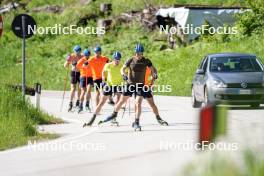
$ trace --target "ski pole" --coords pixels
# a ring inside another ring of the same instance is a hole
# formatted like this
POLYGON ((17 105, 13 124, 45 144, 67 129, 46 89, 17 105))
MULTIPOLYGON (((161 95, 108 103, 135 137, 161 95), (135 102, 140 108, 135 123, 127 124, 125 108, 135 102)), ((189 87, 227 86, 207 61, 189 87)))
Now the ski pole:
POLYGON ((128 99, 129 103, 129 119, 130 117, 130 98, 128 99))
POLYGON ((126 109, 127 103, 127 101, 126 101, 124 109, 122 116, 123 119, 126 109))
POLYGON ((65 80, 64 78, 65 82, 64 80, 64 88, 62 100, 60 110, 61 113, 62 111, 63 105, 65 96, 66 88, 68 79, 69 67, 69 65, 66 72, 65 80))

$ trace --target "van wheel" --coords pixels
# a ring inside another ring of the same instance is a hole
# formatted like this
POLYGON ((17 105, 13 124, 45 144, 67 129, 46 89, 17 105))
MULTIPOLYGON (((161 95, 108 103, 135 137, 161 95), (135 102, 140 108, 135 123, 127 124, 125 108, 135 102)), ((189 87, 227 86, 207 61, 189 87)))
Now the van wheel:
POLYGON ((195 93, 194 94, 194 90, 192 87, 192 95, 191 99, 192 107, 195 108, 200 108, 202 103, 196 100, 195 93))

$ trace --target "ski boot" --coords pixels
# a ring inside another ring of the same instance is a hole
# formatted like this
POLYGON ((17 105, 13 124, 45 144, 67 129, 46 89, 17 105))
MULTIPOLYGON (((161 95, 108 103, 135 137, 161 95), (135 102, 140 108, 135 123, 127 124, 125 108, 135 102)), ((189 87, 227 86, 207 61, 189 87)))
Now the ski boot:
POLYGON ((132 127, 134 128, 134 131, 141 131, 141 127, 138 121, 136 121, 132 123, 132 127))
POLYGON ((96 117, 96 115, 94 114, 90 121, 88 123, 84 123, 83 127, 89 126, 93 126, 92 125, 96 117))
POLYGON ((78 113, 79 114, 83 111, 83 107, 82 102, 79 106, 78 113))
POLYGON ((75 106, 78 107, 80 106, 80 100, 77 100, 75 106))
POLYGON ((108 102, 109 105, 115 105, 115 103, 111 98, 108 102))
POLYGON ((117 116, 117 112, 114 112, 104 120, 99 121, 98 125, 102 125, 100 124, 105 123, 111 120, 116 118, 117 116))
POLYGON ((86 110, 87 110, 91 112, 91 109, 89 105, 89 101, 87 101, 85 106, 86 110))
POLYGON ((117 118, 115 118, 111 120, 111 126, 117 126, 118 128, 119 124, 116 119, 117 118))
POLYGON ((163 126, 168 126, 169 124, 167 122, 160 118, 162 117, 158 116, 156 118, 159 124, 163 126))
POLYGON ((71 102, 69 103, 68 112, 72 111, 73 105, 73 103, 71 102))

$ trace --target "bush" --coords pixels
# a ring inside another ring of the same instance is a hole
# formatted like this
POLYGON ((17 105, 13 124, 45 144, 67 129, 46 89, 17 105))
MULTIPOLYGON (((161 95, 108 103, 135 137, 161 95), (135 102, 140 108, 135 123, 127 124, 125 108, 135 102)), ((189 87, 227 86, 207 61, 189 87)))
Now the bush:
POLYGON ((249 0, 245 0, 247 5, 251 8, 251 11, 246 12, 240 16, 238 23, 238 25, 243 35, 249 36, 254 33, 260 34, 259 33, 263 32, 264 20, 264 5, 263 0, 253 0, 255 1, 249 0))

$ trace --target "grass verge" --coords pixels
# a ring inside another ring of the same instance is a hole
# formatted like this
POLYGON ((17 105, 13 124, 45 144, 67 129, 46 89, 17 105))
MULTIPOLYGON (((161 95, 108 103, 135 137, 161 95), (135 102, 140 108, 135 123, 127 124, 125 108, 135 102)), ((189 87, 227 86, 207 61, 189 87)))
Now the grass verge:
POLYGON ((2 86, 0 88, 0 147, 0 151, 11 148, 26 144, 28 140, 33 140, 52 139, 58 137, 56 134, 40 134, 37 130, 37 125, 42 124, 50 124, 61 123, 61 120, 55 118, 35 108, 30 104, 28 100, 24 102, 20 92, 16 92, 6 87, 2 86))

